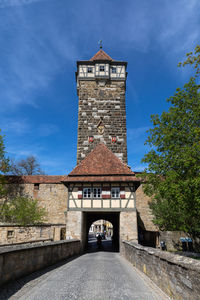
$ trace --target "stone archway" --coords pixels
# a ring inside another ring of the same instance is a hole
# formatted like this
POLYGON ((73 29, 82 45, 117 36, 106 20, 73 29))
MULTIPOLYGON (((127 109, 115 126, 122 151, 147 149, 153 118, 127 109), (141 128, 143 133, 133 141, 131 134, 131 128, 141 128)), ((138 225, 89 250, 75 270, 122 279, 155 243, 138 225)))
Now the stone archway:
POLYGON ((128 211, 107 211, 109 210, 101 211, 88 210, 82 211, 77 210, 75 211, 67 211, 66 216, 66 238, 69 239, 73 238, 82 240, 81 241, 83 251, 87 247, 88 233, 89 229, 92 223, 97 220, 102 219, 107 220, 113 224, 114 233, 113 235, 113 239, 119 247, 123 239, 124 240, 131 240, 137 242, 138 238, 137 223, 136 210, 128 211))
POLYGON ((119 238, 120 218, 120 212, 97 212, 91 211, 93 212, 87 211, 89 212, 82 212, 82 232, 81 237, 83 249, 86 249, 87 247, 88 239, 88 235, 89 229, 92 223, 100 219, 106 220, 113 224, 113 242, 115 245, 116 249, 119 249, 119 238))

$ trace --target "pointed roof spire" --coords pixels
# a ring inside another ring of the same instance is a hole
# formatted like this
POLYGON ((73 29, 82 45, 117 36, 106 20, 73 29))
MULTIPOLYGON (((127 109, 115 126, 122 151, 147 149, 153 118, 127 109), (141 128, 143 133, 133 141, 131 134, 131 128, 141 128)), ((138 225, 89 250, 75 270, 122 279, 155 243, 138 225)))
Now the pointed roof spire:
POLYGON ((99 40, 98 43, 100 45, 100 49, 102 49, 102 40, 99 40))
POLYGON ((101 60, 106 60, 113 61, 113 59, 106 53, 101 49, 102 47, 102 45, 100 45, 100 49, 90 60, 90 61, 101 60))

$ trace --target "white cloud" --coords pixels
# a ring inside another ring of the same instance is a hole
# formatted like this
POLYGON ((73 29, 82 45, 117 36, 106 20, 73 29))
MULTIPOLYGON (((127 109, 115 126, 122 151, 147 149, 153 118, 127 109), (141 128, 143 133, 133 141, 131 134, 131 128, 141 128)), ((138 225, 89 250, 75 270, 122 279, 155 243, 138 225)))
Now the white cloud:
POLYGON ((2 118, 0 122, 0 128, 2 131, 2 133, 11 136, 22 135, 26 136, 31 135, 34 133, 38 136, 45 137, 52 135, 58 132, 60 128, 56 125, 52 123, 46 123, 36 124, 28 122, 28 119, 24 119, 20 118, 16 119, 8 118, 2 118))
POLYGON ((38 157, 40 157, 40 153, 45 150, 44 145, 33 143, 29 144, 25 143, 21 143, 17 144, 15 141, 12 145, 12 142, 10 142, 10 143, 6 148, 6 150, 8 154, 8 156, 13 156, 17 158, 22 158, 31 155, 38 157))
MULTIPOLYGON (((158 28, 157 43, 162 51, 166 58, 166 62, 169 63, 173 70, 175 69, 179 61, 185 60, 186 53, 193 50, 195 46, 199 43, 200 29, 200 2, 197 0, 176 0, 178 1, 173 1, 173 5, 168 1, 164 4, 161 16, 163 22, 160 20, 160 25, 158 28)), ((181 72, 179 72, 180 77, 181 72)), ((184 69, 184 73, 186 73, 184 69)))
POLYGON ((146 131, 150 129, 148 126, 143 126, 145 127, 133 128, 128 128, 127 131, 127 137, 128 141, 130 141, 135 140, 140 138, 144 138, 145 134, 146 136, 146 131))
MULTIPOLYGON (((193 49, 199 43, 200 29, 200 0, 174 0, 172 5, 171 1, 160 0, 162 1, 145 1, 137 0, 135 1, 129 1, 122 12, 120 20, 120 25, 111 34, 113 42, 115 46, 120 45, 121 52, 133 50, 133 55, 137 60, 137 53, 140 52, 149 53, 149 55, 155 55, 156 51, 166 62, 166 68, 175 70, 178 62, 185 58, 185 54, 193 49)), ((120 18, 118 14, 115 21, 117 23, 117 17, 120 18)))
POLYGON ((15 6, 19 6, 31 4, 37 2, 46 1, 48 0, 0 0, 0 8, 10 7, 15 6))
POLYGON ((62 23, 59 18, 51 20, 51 16, 43 9, 40 14, 33 16, 34 12, 24 9, 8 11, 5 15, 0 10, 0 35, 1 55, 0 70, 1 74, 0 81, 0 101, 1 103, 0 110, 13 109, 20 104, 28 104, 37 107, 37 94, 41 93, 41 89, 46 89, 54 78, 67 67, 67 63, 71 63, 77 55, 77 49, 71 41, 72 36, 72 32, 64 35, 61 30, 62 23))
POLYGON ((48 88, 49 84, 59 73, 68 68, 69 64, 89 53, 91 45, 94 41, 94 37, 102 35, 109 48, 116 48, 123 52, 134 50, 139 52, 158 51, 164 56, 167 62, 176 67, 177 62, 197 43, 200 32, 199 16, 200 4, 199 0, 174 0, 172 6, 170 1, 160 1, 158 6, 154 1, 127 1, 127 5, 117 2, 116 6, 106 1, 77 1, 78 5, 72 4, 68 6, 65 1, 29 0, 0 0, 0 6, 23 5, 17 9, 0 10, 0 33, 1 57, 0 68, 2 76, 0 78, 0 109, 4 110, 10 107, 14 108, 20 104, 38 105, 36 98, 42 89, 48 88), (35 6, 30 9, 28 4, 35 2, 41 2, 38 6, 39 10, 35 11, 35 6), (91 10, 91 2, 96 17, 92 19, 88 11, 88 5, 91 10), (108 10, 104 9, 105 2, 108 6, 108 10), (109 15, 112 7, 113 14, 109 15), (108 22, 102 22, 104 18, 108 22))
POLYGON ((148 165, 144 165, 140 164, 141 165, 133 165, 135 164, 131 165, 131 169, 135 172, 140 172, 144 171, 144 170, 147 166, 148 165))
POLYGON ((5 134, 10 133, 16 135, 14 134, 20 135, 24 134, 30 131, 30 127, 26 120, 21 119, 19 120, 14 120, 10 118, 2 118, 0 122, 0 127, 5 134))
POLYGON ((40 161, 42 168, 45 172, 47 174, 54 174, 65 175, 69 173, 74 167, 75 167, 76 163, 74 158, 73 160, 71 155, 66 155, 70 158, 68 160, 65 154, 64 156, 57 157, 50 157, 48 156, 44 157, 40 157, 40 161))
POLYGON ((45 137, 46 137, 55 133, 58 132, 59 129, 58 126, 57 126, 53 124, 41 124, 37 130, 39 135, 45 137))

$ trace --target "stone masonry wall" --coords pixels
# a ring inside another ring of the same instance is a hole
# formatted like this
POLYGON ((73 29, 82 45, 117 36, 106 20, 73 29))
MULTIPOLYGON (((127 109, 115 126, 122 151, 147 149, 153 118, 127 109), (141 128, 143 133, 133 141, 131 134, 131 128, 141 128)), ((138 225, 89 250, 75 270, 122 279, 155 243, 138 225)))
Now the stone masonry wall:
MULTIPOLYGON (((186 238, 191 238, 191 236, 188 234, 184 232, 180 231, 160 231, 159 234, 159 239, 160 241, 164 241, 167 249, 168 251, 172 251, 183 250, 182 243, 180 239, 181 237, 186 238)), ((200 252, 200 240, 197 236, 196 238, 192 237, 192 245, 194 251, 199 252, 200 252)), ((187 248, 189 248, 189 246, 190 245, 186 244, 187 248)))
POLYGON ((72 256, 80 254, 81 249, 79 240, 69 240, 71 241, 48 242, 42 245, 33 245, 13 246, 13 249, 8 249, 4 250, 0 249, 0 285, 11 280, 15 280, 18 278, 53 264, 61 260, 66 259, 72 256))
POLYGON ((78 119, 78 135, 77 158, 77 163, 80 163, 82 159, 86 157, 99 142, 104 142, 109 149, 120 158, 123 162, 127 163, 127 148, 126 125, 125 93, 125 81, 95 81, 85 80, 83 81, 79 80, 78 83, 79 106, 78 119), (101 135, 98 130, 98 125, 102 126, 104 131, 101 135), (94 137, 94 141, 89 143, 88 139, 90 136, 94 137), (117 137, 116 143, 112 143, 112 137, 117 137))
POLYGON ((145 247, 131 242, 123 241, 122 245, 121 250, 122 255, 136 267, 146 274, 149 277, 166 293, 173 299, 182 300, 199 300, 200 290, 200 262, 197 260, 169 253, 165 251, 161 251, 157 249, 145 247))
POLYGON ((34 197, 38 199, 41 206, 44 207, 47 212, 47 216, 45 220, 45 222, 52 223, 65 223, 65 213, 67 209, 68 190, 66 186, 63 184, 40 184, 39 189, 38 191, 33 191, 33 193, 34 197))
POLYGON ((138 240, 137 222, 136 211, 133 211, 129 212, 120 212, 120 241, 125 239, 127 240, 131 240, 137 242, 138 240))
POLYGON ((32 226, 24 227, 12 226, 5 224, 0 224, 0 244, 8 244, 26 242, 39 240, 44 239, 60 240, 61 234, 61 228, 63 231, 66 226, 66 219, 65 215, 67 208, 68 188, 63 184, 39 184, 39 188, 38 190, 34 188, 34 184, 30 183, 24 184, 11 184, 7 185, 10 194, 9 196, 12 200, 12 197, 16 197, 17 195, 26 196, 33 198, 38 199, 39 206, 45 208, 46 214, 43 222, 47 226, 32 226))
POLYGON ((82 212, 80 211, 67 211, 66 216, 66 238, 69 239, 81 239, 82 237, 82 212))
POLYGON ((34 184, 25 183, 27 184, 12 184, 8 185, 10 192, 10 197, 18 195, 25 195, 39 200, 39 205, 45 208, 47 214, 44 221, 46 223, 61 224, 65 224, 65 211, 67 210, 68 188, 63 184, 39 184, 39 190, 34 189, 34 184))
POLYGON ((26 242, 30 241, 45 240, 53 240, 54 235, 53 228, 50 226, 32 226, 24 227, 8 225, 6 226, 0 226, 0 245, 1 245, 26 242))
POLYGON ((154 225, 152 221, 153 217, 151 210, 148 203, 151 201, 151 198, 144 194, 143 187, 141 184, 137 189, 136 192, 136 208, 138 213, 139 221, 140 226, 143 226, 143 229, 149 231, 158 231, 158 228, 154 225))
POLYGON ((64 231, 65 233, 66 228, 65 224, 61 225, 40 225, 26 226, 26 227, 9 224, 5 225, 4 223, 4 225, 0 225, 0 245, 8 245, 20 243, 34 242, 41 241, 47 241, 51 240, 53 241, 57 241, 61 239, 64 239, 65 236, 61 234, 61 229, 63 233, 64 231))

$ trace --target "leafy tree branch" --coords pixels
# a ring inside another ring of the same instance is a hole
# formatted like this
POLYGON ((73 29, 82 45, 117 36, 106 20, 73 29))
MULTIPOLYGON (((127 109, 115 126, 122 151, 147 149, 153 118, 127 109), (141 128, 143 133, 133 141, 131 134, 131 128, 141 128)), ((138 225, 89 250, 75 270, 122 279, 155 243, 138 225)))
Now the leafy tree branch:
POLYGON ((200 85, 198 85, 200 61, 200 47, 197 46, 194 53, 189 53, 185 62, 179 65, 191 64, 194 68, 195 76, 190 78, 189 82, 184 85, 183 88, 178 88, 173 96, 166 100, 172 104, 168 112, 164 112, 159 116, 154 114, 151 118, 154 127, 149 130, 149 136, 146 142, 152 149, 144 156, 142 161, 148 164, 148 167, 142 176, 145 182, 144 186, 144 190, 147 195, 151 196, 153 200, 150 204, 154 217, 154 223, 158 225, 161 230, 182 230, 193 235, 200 234, 200 85))

